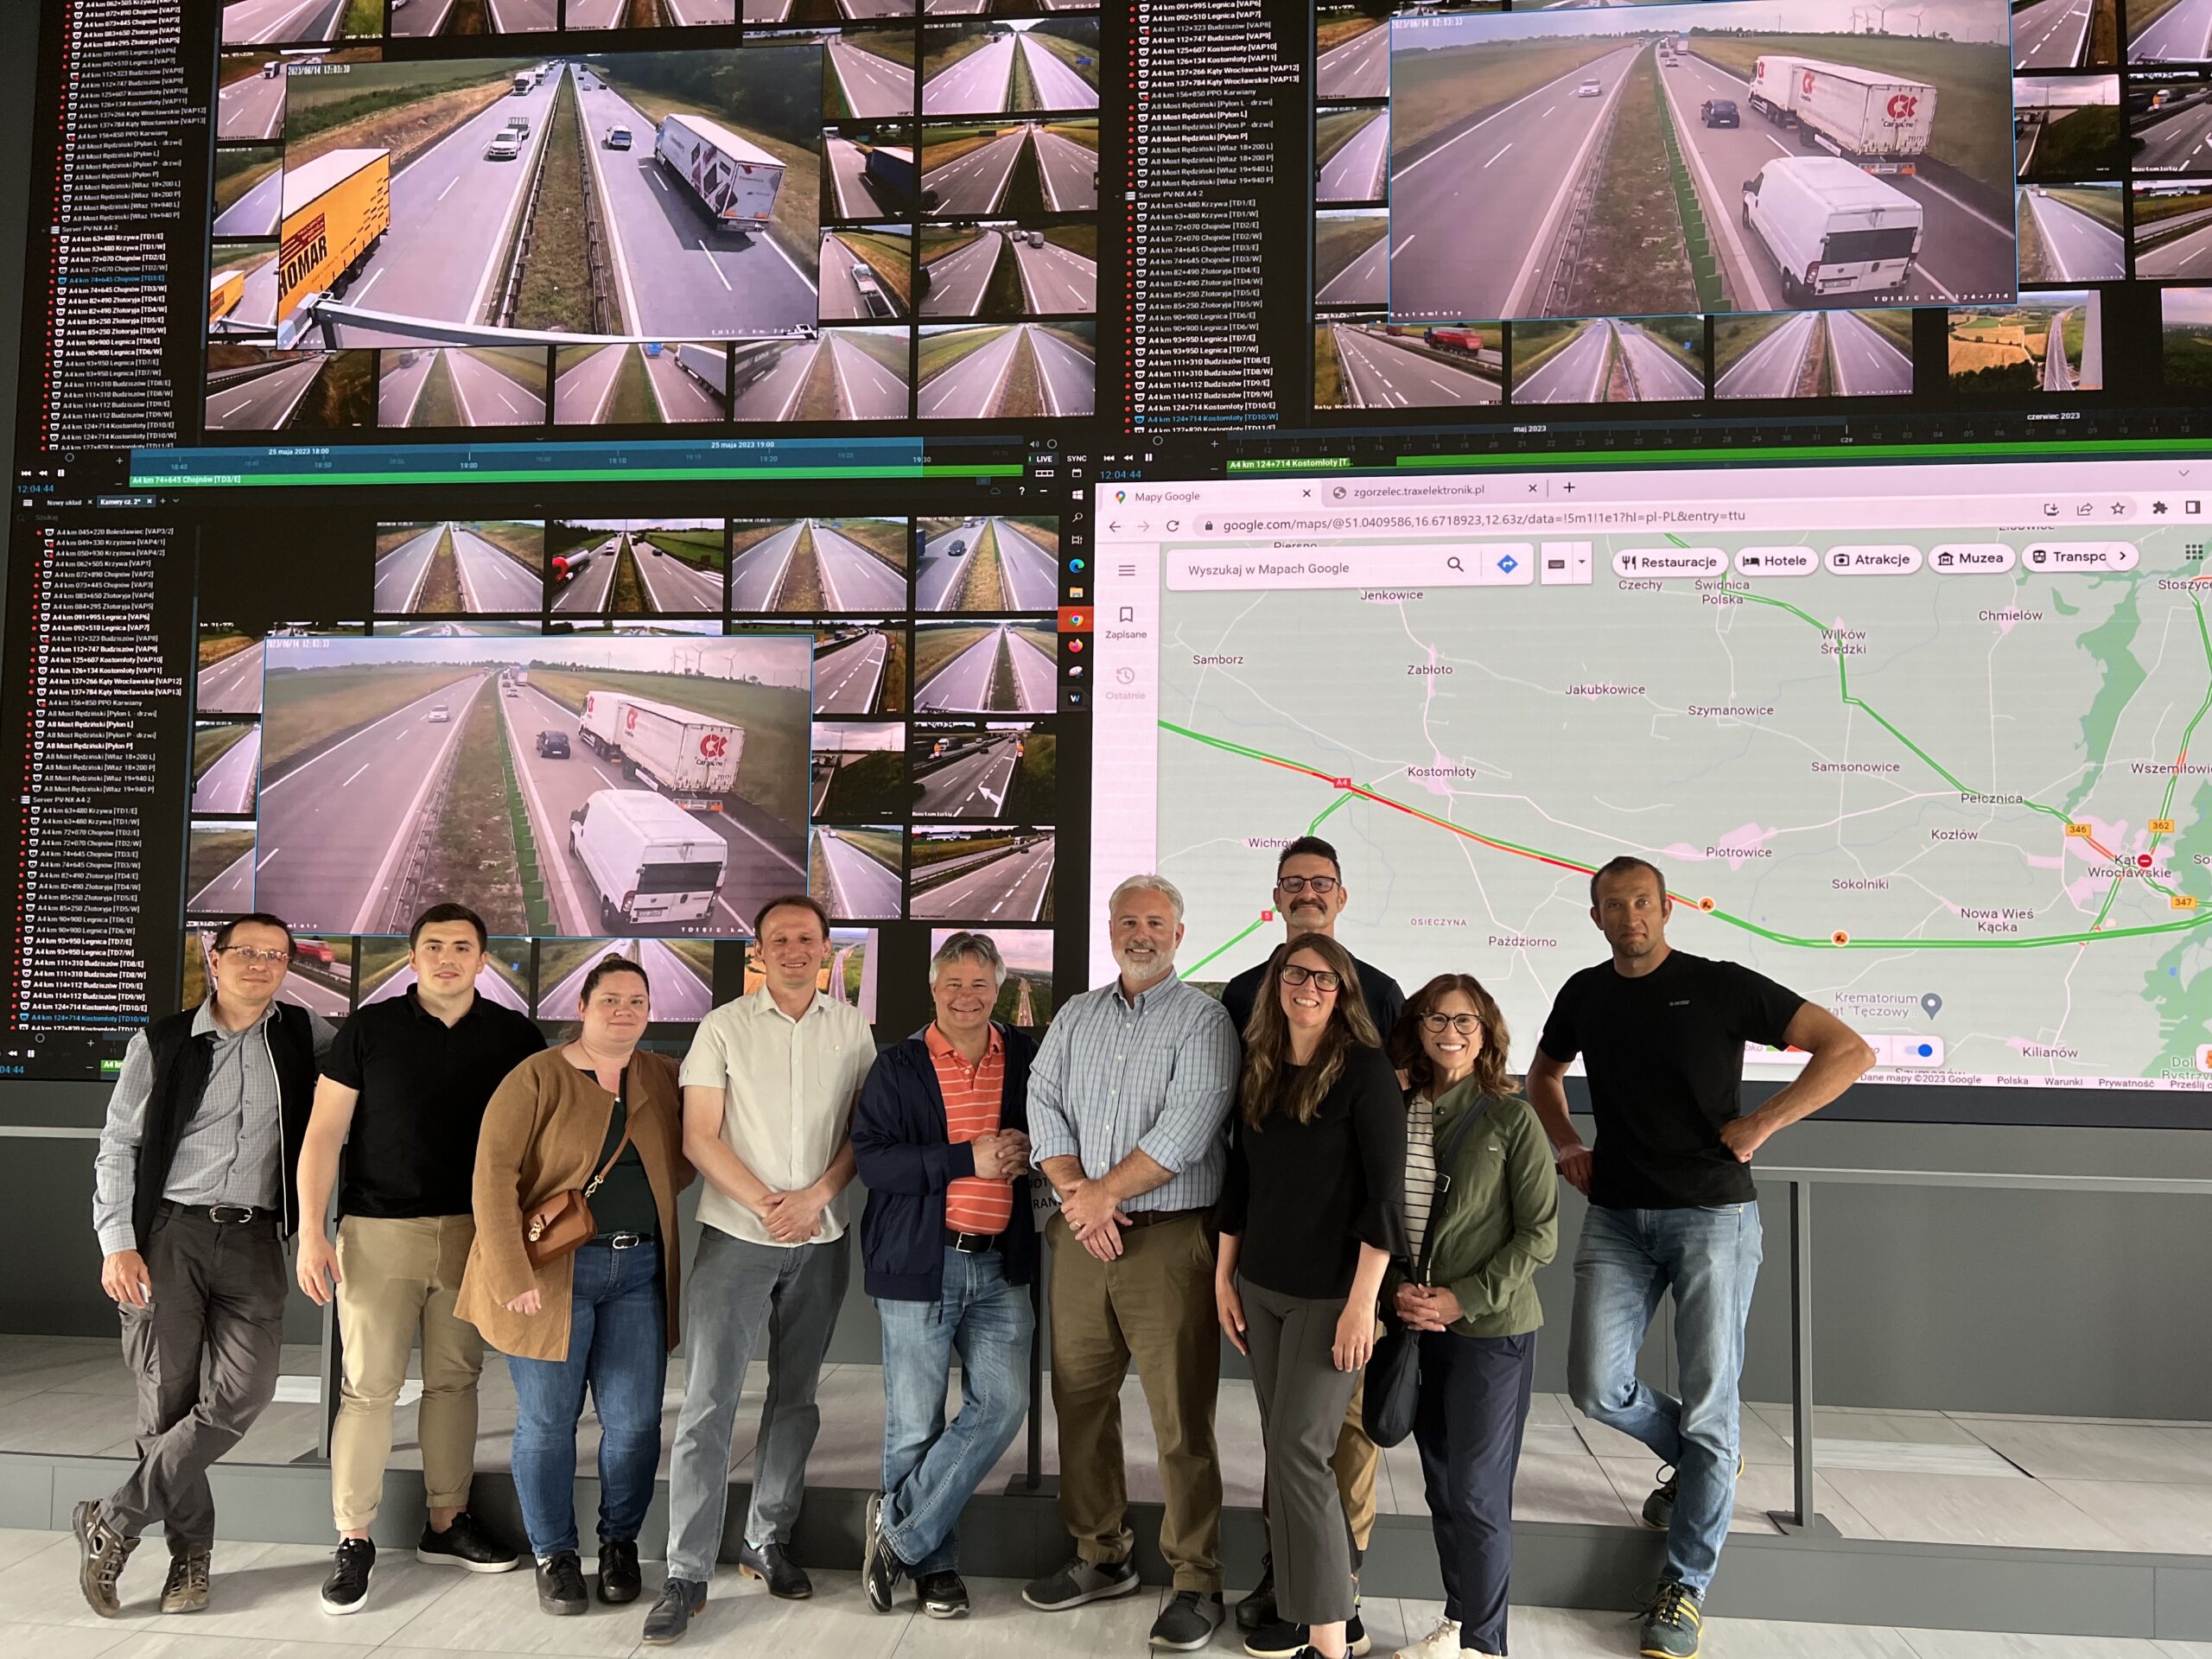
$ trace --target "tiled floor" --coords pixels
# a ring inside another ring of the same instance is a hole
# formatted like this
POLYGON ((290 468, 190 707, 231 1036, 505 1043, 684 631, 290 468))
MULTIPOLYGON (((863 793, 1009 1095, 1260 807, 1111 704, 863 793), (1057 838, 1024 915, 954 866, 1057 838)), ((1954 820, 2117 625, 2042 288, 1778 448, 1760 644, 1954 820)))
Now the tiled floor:
MULTIPOLYGON (((1846 1537, 2043 1548, 2212 1554, 2212 1425, 2067 1420, 1823 1408, 1815 1417, 1820 1509, 1846 1537)), ((0 1451, 123 1455, 131 1448, 134 1402, 116 1344, 100 1339, 0 1337, 0 1451)), ((1536 1396, 1518 1476, 1515 1514, 1522 1520, 1632 1525, 1655 1472, 1643 1446, 1576 1414, 1562 1395, 1536 1396)), ((858 1364, 828 1367, 818 1390, 823 1425, 809 1476, 817 1485, 867 1490, 875 1484, 883 1416, 879 1370, 858 1364)), ((1765 1515, 1790 1503, 1790 1414, 1786 1406, 1758 1402, 1746 1410, 1741 1431, 1747 1468, 1738 1487, 1737 1528, 1772 1531, 1765 1515)), ((312 1455, 320 1410, 313 1402, 315 1350, 286 1350, 287 1385, 232 1459, 279 1464, 312 1455)), ((1262 1460, 1257 1410, 1248 1384, 1224 1383, 1217 1419, 1228 1503, 1256 1509, 1262 1460)), ((482 1382, 479 1466, 505 1467, 516 1406, 504 1363, 494 1355, 482 1382)), ((1134 1377, 1124 1391, 1123 1423, 1132 1497, 1160 1499, 1150 1416, 1134 1377)), ((1377 1498, 1385 1513, 1426 1513, 1418 1459, 1410 1443, 1385 1452, 1377 1498)), ((734 1473, 747 1475, 766 1367, 757 1366, 733 1449, 734 1473)), ((397 1413, 396 1463, 418 1462, 411 1405, 397 1413)), ((683 1382, 680 1361, 670 1376, 664 1446, 671 1440, 683 1382)), ((588 1415, 580 1431, 579 1463, 588 1470, 596 1455, 596 1427, 588 1415)), ((1050 1399, 1044 1403, 1046 1469, 1055 1465, 1050 1399)), ((993 1484, 1019 1472, 1023 1449, 1017 1440, 993 1484)))
MULTIPOLYGON (((197 1615, 164 1618, 152 1611, 162 1561, 157 1543, 124 1574, 123 1618, 104 1622, 88 1611, 75 1589, 76 1547, 66 1534, 0 1530, 0 1654, 48 1659, 425 1659, 459 1653, 611 1658, 667 1650, 639 1647, 643 1605, 556 1620, 537 1611, 528 1573, 479 1578, 424 1567, 394 1551, 380 1560, 364 1611, 342 1619, 321 1614, 315 1596, 328 1560, 323 1549, 299 1546, 218 1545, 211 1606, 197 1615)), ((1033 1612, 1018 1600, 1018 1586, 997 1580, 970 1584, 977 1611, 966 1621, 936 1623, 903 1611, 879 1617, 868 1609, 852 1574, 819 1575, 814 1600, 780 1604, 727 1571, 713 1585, 708 1609, 677 1653, 708 1659, 1024 1659, 1034 1655, 1143 1656, 1145 1633, 1165 1592, 1153 1591, 1058 1616, 1033 1612)), ((2212 1643, 2034 1637, 1715 1619, 1706 1624, 1706 1659, 2212 1659, 2212 1643)), ((1514 1610, 1510 1637, 1515 1659, 1602 1659, 1634 1653, 1633 1624, 1623 1615, 1530 1607, 1514 1610)), ((1363 1611, 1379 1656, 1427 1632, 1441 1614, 1438 1603, 1369 1599, 1363 1611)), ((1210 1650, 1226 1656, 1239 1649, 1226 1634, 1210 1650)), ((658 1570, 647 1568, 648 1592, 657 1588, 658 1570)))

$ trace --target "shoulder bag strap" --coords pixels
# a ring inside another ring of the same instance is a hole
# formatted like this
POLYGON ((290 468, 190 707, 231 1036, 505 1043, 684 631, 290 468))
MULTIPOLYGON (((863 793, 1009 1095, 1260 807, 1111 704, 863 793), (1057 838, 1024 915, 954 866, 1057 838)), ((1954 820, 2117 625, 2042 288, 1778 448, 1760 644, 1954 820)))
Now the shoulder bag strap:
POLYGON ((610 1173, 631 1141, 631 1127, 627 1100, 629 1071, 626 1065, 620 1079, 617 1098, 624 1111, 625 1121, 623 1133, 613 1153, 583 1187, 582 1192, 587 1199, 594 1194, 610 1173))

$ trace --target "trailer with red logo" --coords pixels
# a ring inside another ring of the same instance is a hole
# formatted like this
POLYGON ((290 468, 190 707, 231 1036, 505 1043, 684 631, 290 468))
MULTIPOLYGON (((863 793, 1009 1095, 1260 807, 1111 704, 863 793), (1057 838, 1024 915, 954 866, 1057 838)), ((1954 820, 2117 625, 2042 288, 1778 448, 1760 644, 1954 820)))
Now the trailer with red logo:
POLYGON ((626 778, 642 781, 688 809, 717 810, 735 787, 745 736, 743 727, 677 706, 620 691, 596 689, 588 691, 579 727, 582 741, 596 753, 620 764, 626 778))
POLYGON ((689 114, 671 114, 662 120, 656 132, 655 154, 661 164, 682 181, 710 219, 725 227, 740 231, 766 226, 785 173, 784 163, 764 149, 712 121, 689 114))
POLYGON ((1887 73, 1806 57, 1767 53, 1757 59, 1748 90, 1751 106, 1777 125, 1800 130, 1806 149, 1821 149, 1877 173, 1912 173, 1927 152, 1936 111, 1936 87, 1887 73))

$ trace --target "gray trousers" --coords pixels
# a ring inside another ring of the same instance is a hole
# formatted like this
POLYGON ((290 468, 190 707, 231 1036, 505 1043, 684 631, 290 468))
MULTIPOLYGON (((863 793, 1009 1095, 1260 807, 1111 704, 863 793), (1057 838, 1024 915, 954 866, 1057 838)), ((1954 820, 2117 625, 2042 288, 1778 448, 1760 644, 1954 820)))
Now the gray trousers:
POLYGON ((1332 1360, 1333 1337, 1344 1300, 1295 1298, 1268 1290, 1240 1275, 1238 1282, 1246 1319, 1252 1376, 1262 1421, 1267 1474, 1268 1518, 1279 1617, 1298 1625, 1348 1620, 1355 1608, 1349 1526, 1332 1461, 1350 1400, 1362 1373, 1337 1371, 1332 1360))
POLYGON ((755 1244, 704 1225, 685 1288, 683 1339, 688 1376, 671 1459, 668 1577, 707 1583, 719 1556, 729 1490, 732 1441, 747 1373, 764 1327, 768 1334, 768 1383, 755 1446, 752 1500, 745 1539, 756 1547, 788 1540, 801 1506, 806 1464, 819 1427, 816 1386, 849 1281, 850 1234, 831 1243, 785 1248, 755 1244))
POLYGON ((224 1225, 186 1214, 158 1213, 146 1243, 145 1260, 152 1293, 147 1307, 119 1309, 125 1358, 137 1382, 139 1459, 128 1478, 103 1504, 103 1519, 127 1537, 162 1523, 172 1554, 209 1548, 216 1536, 214 1504, 206 1471, 238 1443, 273 1397, 280 1370, 283 1307, 289 1286, 283 1244, 270 1224, 224 1225))

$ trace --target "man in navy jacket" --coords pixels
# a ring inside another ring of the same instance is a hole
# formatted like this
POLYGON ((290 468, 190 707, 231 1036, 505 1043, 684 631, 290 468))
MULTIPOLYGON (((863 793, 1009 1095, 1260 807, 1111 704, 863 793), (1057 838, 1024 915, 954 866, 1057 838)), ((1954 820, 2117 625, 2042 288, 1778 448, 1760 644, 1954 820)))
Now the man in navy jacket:
POLYGON ((882 1491, 869 1500, 863 1579, 873 1606, 890 1611, 899 1578, 913 1579, 921 1611, 934 1618, 960 1618, 969 1611, 968 1592, 957 1571, 958 1515, 1018 1432, 1024 1408, 1033 1317, 1027 1287, 1035 1279, 1039 1246, 1030 1209, 1026 1101, 1033 1039, 991 1019, 1007 969, 988 934, 954 932, 932 956, 929 976, 937 1018, 921 1033, 882 1052, 863 1084, 851 1131, 860 1177, 869 1192, 861 1231, 866 1285, 881 1322, 887 1406, 882 1491), (943 1412, 954 1352, 961 1362, 962 1407, 949 1424, 943 1412))

